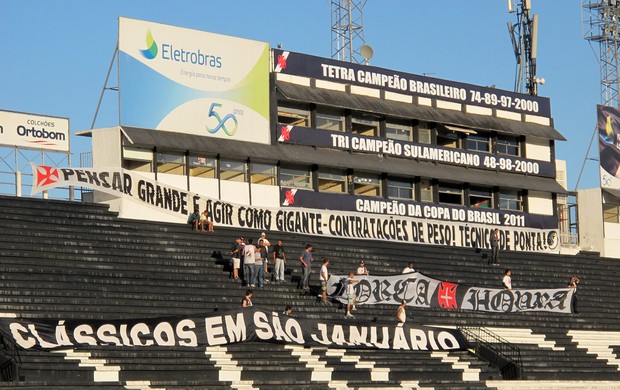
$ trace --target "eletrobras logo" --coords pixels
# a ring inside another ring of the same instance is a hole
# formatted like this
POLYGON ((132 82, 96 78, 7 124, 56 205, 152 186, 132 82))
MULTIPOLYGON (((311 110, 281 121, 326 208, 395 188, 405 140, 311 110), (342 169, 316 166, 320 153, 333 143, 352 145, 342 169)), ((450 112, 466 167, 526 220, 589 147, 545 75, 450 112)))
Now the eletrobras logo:
POLYGON ((151 30, 149 30, 146 36, 146 42, 147 48, 143 50, 141 50, 141 53, 145 58, 150 60, 155 58, 157 56, 158 52, 158 48, 157 44, 152 35, 151 30))
POLYGON ((200 49, 196 50, 187 50, 184 48, 180 48, 172 44, 166 43, 161 43, 161 50, 154 38, 150 29, 149 29, 146 35, 146 49, 140 50, 143 57, 149 60, 155 59, 159 53, 162 60, 186 63, 214 68, 222 68, 222 60, 221 56, 212 55, 207 52, 200 49))

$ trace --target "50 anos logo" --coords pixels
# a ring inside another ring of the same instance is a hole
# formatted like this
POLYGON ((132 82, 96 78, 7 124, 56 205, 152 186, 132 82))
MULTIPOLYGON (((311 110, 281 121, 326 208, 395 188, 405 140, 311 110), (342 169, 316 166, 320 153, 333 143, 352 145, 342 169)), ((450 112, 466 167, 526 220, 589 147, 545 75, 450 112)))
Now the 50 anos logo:
POLYGON ((212 103, 210 107, 208 116, 209 118, 214 117, 218 122, 216 126, 211 128, 207 123, 205 126, 206 130, 210 133, 213 134, 217 133, 221 128, 227 136, 233 136, 237 132, 238 128, 238 121, 236 117, 233 113, 228 113, 222 118, 216 110, 222 107, 222 104, 218 103, 212 103))

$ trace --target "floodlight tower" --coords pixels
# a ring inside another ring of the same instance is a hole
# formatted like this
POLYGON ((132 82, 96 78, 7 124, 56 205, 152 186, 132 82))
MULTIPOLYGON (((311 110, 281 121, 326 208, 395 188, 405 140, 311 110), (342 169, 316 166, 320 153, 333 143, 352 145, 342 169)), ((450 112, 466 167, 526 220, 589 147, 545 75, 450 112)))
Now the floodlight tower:
POLYGON ((368 62, 363 57, 361 50, 365 43, 363 24, 363 10, 366 0, 331 0, 331 44, 332 58, 339 60, 358 63, 362 64, 368 62))
POLYGON ((584 12, 583 16, 584 38, 588 41, 598 43, 599 48, 600 82, 601 104, 609 106, 620 106, 620 98, 619 94, 620 86, 620 78, 619 67, 620 55, 619 51, 620 37, 620 29, 619 25, 620 13, 620 1, 614 0, 583 0, 582 4, 584 12))
POLYGON ((510 21, 508 27, 517 63, 514 88, 515 92, 524 93, 526 92, 531 95, 538 95, 537 88, 538 84, 544 84, 544 79, 538 79, 536 75, 537 42, 538 22, 538 14, 530 15, 531 5, 531 0, 523 0, 517 3, 513 3, 513 0, 508 0, 508 9, 509 13, 515 13, 517 17, 517 23, 513 25, 510 21))

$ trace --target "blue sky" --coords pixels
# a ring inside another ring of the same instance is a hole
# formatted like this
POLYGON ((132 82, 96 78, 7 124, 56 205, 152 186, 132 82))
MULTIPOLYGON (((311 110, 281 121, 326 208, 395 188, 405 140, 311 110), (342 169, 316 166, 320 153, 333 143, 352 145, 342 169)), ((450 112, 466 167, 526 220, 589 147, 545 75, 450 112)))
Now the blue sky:
MULTIPOLYGON (((268 42, 274 48, 280 41, 287 50, 327 57, 331 56, 330 15, 330 0, 243 1, 172 0, 88 0, 0 0, 0 109, 69 117, 72 131, 89 129, 117 39, 117 17, 122 16, 147 20, 268 42)), ((375 49, 372 65, 417 74, 425 73, 435 77, 510 90, 514 87, 515 61, 506 25, 508 21, 515 22, 517 16, 508 13, 506 0, 445 1, 392 0, 368 0, 364 12, 365 38, 375 49)), ((532 0, 533 12, 539 13, 538 76, 547 79, 538 94, 550 98, 555 126, 569 141, 557 143, 556 157, 568 161, 569 188, 574 189, 596 122, 596 106, 600 101, 600 81, 597 46, 592 47, 583 37, 581 0, 532 0)), ((118 123, 116 92, 106 92, 96 128, 118 123)), ((598 187, 598 163, 589 160, 579 188, 598 187)), ((90 139, 72 136, 71 141, 74 165, 79 159, 79 153, 90 150, 90 139)), ((589 156, 597 157, 595 143, 589 156)), ((115 72, 110 85, 116 85, 115 72)))

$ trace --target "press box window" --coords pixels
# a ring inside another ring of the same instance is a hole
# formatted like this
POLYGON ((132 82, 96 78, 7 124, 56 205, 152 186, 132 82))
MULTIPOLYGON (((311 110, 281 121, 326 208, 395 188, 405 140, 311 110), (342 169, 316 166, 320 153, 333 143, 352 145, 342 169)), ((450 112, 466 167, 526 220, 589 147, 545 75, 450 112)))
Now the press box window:
POLYGON ((344 118, 341 111, 335 109, 325 108, 317 108, 316 113, 316 128, 321 129, 342 132, 344 131, 344 118))
POLYGON ((469 134, 467 137, 467 148, 468 150, 484 152, 490 152, 490 139, 484 135, 476 134, 469 134))
POLYGON ((502 191, 499 195, 499 209, 505 210, 522 211, 522 200, 520 192, 516 191, 502 191))
POLYGON ((278 122, 282 124, 297 126, 310 127, 310 111, 306 109, 292 107, 282 106, 278 106, 278 122))
POLYGON ((439 203, 462 205, 463 203, 463 190, 458 186, 450 185, 446 184, 442 184, 438 186, 438 199, 439 203))
POLYGON ((411 126, 405 123, 401 123, 389 121, 390 122, 386 122, 385 129, 386 127, 386 137, 390 139, 398 140, 402 141, 411 142, 413 139, 413 131, 411 126))
POLYGON ((344 172, 336 171, 320 171, 318 174, 318 179, 319 191, 326 192, 347 193, 347 177, 344 172))
POLYGON ((296 168, 284 167, 280 167, 280 186, 285 187, 307 189, 312 189, 312 184, 311 177, 309 169, 296 168))
POLYGON ((460 137, 459 133, 441 128, 437 130, 437 145, 450 148, 460 148, 460 137))
POLYGON ((420 201, 425 202, 429 202, 429 203, 434 201, 433 196, 433 188, 431 183, 430 180, 422 180, 418 183, 418 187, 420 192, 420 201))
POLYGON ((353 176, 353 180, 354 194, 358 195, 369 196, 380 196, 381 194, 380 180, 377 175, 363 174, 357 174, 353 176))
POLYGON ((518 137, 502 136, 498 136, 496 141, 496 145, 497 153, 515 156, 520 156, 520 145, 518 137))
POLYGON ((223 180, 242 182, 246 181, 246 167, 245 162, 240 161, 226 160, 220 160, 220 179, 223 180))
POLYGON ((388 197, 391 199, 414 199, 413 185, 410 179, 391 179, 393 178, 387 180, 387 185, 388 197))
POLYGON ((352 133, 365 136, 371 136, 373 137, 378 135, 379 123, 378 119, 371 115, 363 114, 353 114, 351 118, 351 129, 352 133))
POLYGON ((417 136, 417 142, 423 144, 431 144, 432 142, 432 135, 430 127, 428 123, 426 122, 418 122, 420 123, 416 126, 417 136))
POLYGON ((145 149, 133 148, 123 148, 123 162, 122 167, 125 169, 140 172, 153 172, 153 151, 145 149))
POLYGON ((469 198, 469 203, 470 207, 493 208, 493 194, 491 190, 483 189, 479 189, 473 188, 468 192, 470 193, 469 198))
POLYGON ((161 153, 157 153, 157 173, 180 175, 185 175, 186 173, 185 156, 181 155, 161 153))
POLYGON ((604 222, 615 223, 619 223, 620 221, 620 205, 616 204, 605 203, 604 205, 603 203, 603 218, 604 222))
POLYGON ((209 178, 213 179, 216 178, 216 162, 215 158, 202 157, 194 156, 189 156, 189 168, 191 177, 209 178))
POLYGON ((276 166, 267 164, 256 163, 252 163, 250 167, 251 175, 251 183, 276 186, 276 181, 277 175, 276 166))

